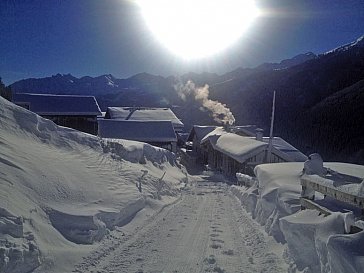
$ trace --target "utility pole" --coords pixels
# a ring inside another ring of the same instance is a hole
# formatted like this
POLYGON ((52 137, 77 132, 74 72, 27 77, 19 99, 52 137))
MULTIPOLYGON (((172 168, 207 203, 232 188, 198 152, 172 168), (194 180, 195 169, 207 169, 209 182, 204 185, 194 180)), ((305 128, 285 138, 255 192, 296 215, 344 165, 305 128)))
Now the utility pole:
POLYGON ((271 161, 272 148, 273 142, 273 132, 274 124, 275 106, 275 99, 276 91, 274 91, 273 96, 272 112, 271 121, 270 131, 269 140, 268 148, 267 161, 269 164, 271 161))

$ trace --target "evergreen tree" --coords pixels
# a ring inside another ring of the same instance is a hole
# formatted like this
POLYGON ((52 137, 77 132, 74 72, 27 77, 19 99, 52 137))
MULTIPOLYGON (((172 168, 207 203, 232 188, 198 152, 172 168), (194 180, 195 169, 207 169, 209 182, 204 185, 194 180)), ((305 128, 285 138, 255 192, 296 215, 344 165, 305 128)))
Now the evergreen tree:
POLYGON ((6 99, 10 101, 12 100, 12 92, 10 87, 6 87, 2 81, 0 77, 0 96, 5 98, 6 99))

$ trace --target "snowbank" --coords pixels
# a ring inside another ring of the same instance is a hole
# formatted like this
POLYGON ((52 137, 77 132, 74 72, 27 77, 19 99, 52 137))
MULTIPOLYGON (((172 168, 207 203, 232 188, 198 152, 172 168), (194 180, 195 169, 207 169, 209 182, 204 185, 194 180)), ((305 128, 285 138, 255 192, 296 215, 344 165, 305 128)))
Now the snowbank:
POLYGON ((342 272, 351 273, 359 273, 363 271, 364 265, 364 231, 356 234, 335 234, 329 237, 327 241, 327 247, 330 259, 329 261, 331 270, 331 273, 338 273, 342 272))
MULTIPOLYGON (((180 181, 186 177, 177 163, 174 154, 147 144, 130 141, 121 141, 103 140, 97 137, 59 126, 28 111, 0 98, 0 264, 0 272, 28 272, 39 265, 48 266, 59 265, 58 271, 63 271, 62 266, 72 262, 72 252, 77 255, 86 249, 79 244, 90 244, 102 238, 107 233, 107 229, 122 225, 128 221, 145 206, 147 197, 160 197, 164 194, 177 195, 180 181), (142 184, 142 194, 136 186, 137 182, 142 184)), ((48 271, 57 272, 53 269, 48 271)))
POLYGON ((285 217, 280 220, 281 229, 286 239, 288 248, 288 256, 295 262, 297 269, 306 272, 337 273, 342 272, 349 273, 361 273, 364 265, 364 250, 362 246, 364 239, 364 232, 353 234, 345 234, 345 226, 347 226, 347 221, 351 221, 351 214, 335 213, 325 217, 314 210, 304 210, 290 216, 285 217))
POLYGON ((255 184, 254 186, 248 188, 243 186, 243 187, 233 185, 231 188, 232 193, 239 199, 242 205, 247 211, 251 213, 253 218, 255 218, 255 210, 258 197, 258 190, 255 184))
POLYGON ((300 174, 303 167, 303 163, 282 163, 280 164, 268 164, 257 166, 255 172, 259 185, 259 196, 255 210, 256 219, 260 224, 264 225, 267 233, 275 237, 277 241, 284 242, 284 238, 279 227, 279 219, 283 217, 294 213, 300 210, 300 203, 299 199, 301 191, 300 180, 300 174))
POLYGON ((245 174, 240 173, 236 173, 236 177, 239 185, 244 185, 250 187, 252 186, 257 182, 255 178, 245 174))
MULTIPOLYGON (((294 261, 298 269, 307 272, 335 273, 340 272, 361 272, 364 261, 364 249, 358 246, 364 241, 364 231, 354 235, 347 235, 350 226, 354 221, 352 213, 334 213, 328 217, 320 216, 318 212, 310 210, 300 211, 300 199, 301 191, 300 178, 302 174, 303 163, 295 163, 282 163, 258 165, 255 169, 257 182, 248 188, 244 187, 232 186, 231 191, 238 197, 245 208, 265 229, 267 233, 271 235, 278 241, 287 244, 287 257, 294 261)), ((325 163, 324 166, 343 175, 355 176, 360 178, 364 176, 364 166, 341 163, 325 163)))

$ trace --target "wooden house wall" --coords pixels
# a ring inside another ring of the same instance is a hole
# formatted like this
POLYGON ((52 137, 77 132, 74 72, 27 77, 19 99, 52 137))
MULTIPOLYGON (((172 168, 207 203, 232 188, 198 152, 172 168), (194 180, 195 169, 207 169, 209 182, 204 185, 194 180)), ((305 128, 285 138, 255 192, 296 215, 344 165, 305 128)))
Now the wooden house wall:
POLYGON ((274 151, 273 151, 270 157, 270 162, 272 163, 276 163, 287 162, 287 160, 286 160, 274 153, 274 151))
MULTIPOLYGON (((211 168, 221 172, 224 174, 235 178, 236 173, 238 172, 254 176, 254 172, 253 171, 255 166, 264 163, 266 159, 266 155, 267 151, 264 150, 253 156, 247 159, 242 163, 223 153, 214 149, 210 142, 205 142, 200 148, 200 153, 204 164, 208 164, 211 168)), ((287 162, 285 160, 273 152, 271 156, 271 163, 287 162)))
POLYGON ((199 156, 201 156, 201 147, 199 143, 199 140, 197 138, 196 133, 193 138, 192 145, 192 150, 199 156))
POLYGON ((154 146, 162 148, 168 150, 172 152, 176 152, 176 148, 177 146, 176 142, 145 142, 147 143, 154 146))
POLYGON ((42 114, 43 117, 51 120, 58 125, 71 128, 87 133, 95 135, 97 135, 98 131, 97 117, 95 116, 60 116, 56 115, 50 116, 43 116, 42 114))

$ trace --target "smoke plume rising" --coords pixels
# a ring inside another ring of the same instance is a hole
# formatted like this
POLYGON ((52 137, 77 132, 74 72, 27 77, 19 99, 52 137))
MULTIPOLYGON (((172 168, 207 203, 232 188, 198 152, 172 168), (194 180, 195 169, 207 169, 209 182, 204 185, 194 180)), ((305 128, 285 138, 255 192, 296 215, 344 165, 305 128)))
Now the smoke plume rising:
POLYGON ((204 87, 198 87, 190 80, 185 84, 179 83, 174 86, 180 98, 185 101, 187 100, 187 97, 193 97, 196 101, 200 103, 203 108, 210 111, 212 116, 216 122, 220 123, 225 124, 233 125, 235 123, 235 119, 230 109, 226 105, 208 98, 209 94, 209 87, 206 83, 204 87))

